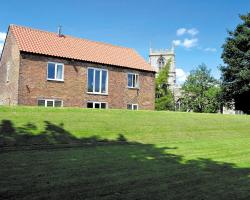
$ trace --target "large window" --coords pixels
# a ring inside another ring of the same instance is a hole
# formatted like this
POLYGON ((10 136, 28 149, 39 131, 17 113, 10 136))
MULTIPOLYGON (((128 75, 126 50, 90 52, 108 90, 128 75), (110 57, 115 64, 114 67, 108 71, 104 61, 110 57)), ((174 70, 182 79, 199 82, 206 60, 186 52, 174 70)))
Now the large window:
POLYGON ((88 91, 89 93, 102 94, 107 94, 108 92, 108 71, 103 69, 89 68, 88 69, 88 91))
POLYGON ((39 99, 38 102, 38 106, 45 107, 61 107, 63 106, 63 102, 61 100, 47 99, 39 99))
POLYGON ((128 73, 128 88, 139 88, 139 75, 134 73, 128 73))
POLYGON ((50 62, 48 63, 47 72, 47 80, 63 81, 64 77, 64 65, 60 63, 54 63, 50 62))
POLYGON ((130 110, 138 110, 138 104, 127 104, 127 109, 130 110))
POLYGON ((103 102, 87 102, 87 108, 93 108, 102 109, 106 109, 107 107, 107 103, 103 102))

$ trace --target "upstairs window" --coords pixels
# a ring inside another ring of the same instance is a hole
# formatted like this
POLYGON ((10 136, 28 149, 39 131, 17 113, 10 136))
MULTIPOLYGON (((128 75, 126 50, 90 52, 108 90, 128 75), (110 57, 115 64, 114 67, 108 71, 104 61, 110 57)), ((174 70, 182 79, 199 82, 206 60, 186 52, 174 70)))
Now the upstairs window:
POLYGON ((139 75, 134 73, 128 73, 128 88, 139 88, 139 75))
POLYGON ((60 63, 56 63, 50 62, 48 63, 47 72, 47 80, 63 81, 64 77, 64 65, 60 63))
POLYGON ((106 109, 107 107, 107 103, 103 102, 87 102, 87 108, 93 108, 102 109, 106 109))
POLYGON ((61 100, 47 99, 39 99, 38 102, 38 106, 45 107, 61 107, 63 106, 63 102, 61 100))
POLYGON ((108 92, 108 71, 103 69, 89 68, 88 69, 88 91, 89 93, 100 94, 107 94, 108 92))
POLYGON ((127 109, 130 110, 138 110, 138 104, 127 104, 127 109))

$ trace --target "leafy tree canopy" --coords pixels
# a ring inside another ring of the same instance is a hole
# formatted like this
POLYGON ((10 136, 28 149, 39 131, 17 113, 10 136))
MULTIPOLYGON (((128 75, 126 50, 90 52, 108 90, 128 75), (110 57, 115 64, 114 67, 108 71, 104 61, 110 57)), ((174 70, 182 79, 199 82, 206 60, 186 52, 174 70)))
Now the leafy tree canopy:
POLYGON ((220 92, 220 88, 218 84, 218 81, 211 76, 211 70, 209 70, 205 64, 201 64, 203 65, 198 66, 198 68, 190 72, 190 74, 187 78, 182 87, 182 110, 184 111, 205 112, 218 112, 220 105, 219 97, 220 92))
POLYGON ((175 108, 174 98, 169 88, 168 80, 170 64, 172 62, 169 60, 166 64, 160 71, 157 77, 156 78, 156 89, 155 87, 156 95, 155 93, 156 99, 155 101, 156 105, 156 110, 174 110, 175 108))
POLYGON ((221 57, 226 65, 221 67, 222 75, 222 84, 223 98, 228 104, 231 102, 235 102, 236 109, 242 110, 247 113, 250 113, 250 103, 249 105, 250 97, 250 13, 240 16, 242 23, 238 25, 234 31, 228 31, 229 36, 227 37, 225 42, 223 46, 223 52, 221 57))

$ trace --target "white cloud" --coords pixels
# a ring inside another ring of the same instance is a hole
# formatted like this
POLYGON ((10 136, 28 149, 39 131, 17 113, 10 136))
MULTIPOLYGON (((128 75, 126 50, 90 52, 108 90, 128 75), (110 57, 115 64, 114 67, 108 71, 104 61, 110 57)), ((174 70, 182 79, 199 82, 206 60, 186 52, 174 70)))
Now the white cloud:
POLYGON ((181 84, 184 83, 187 78, 188 74, 189 73, 187 73, 182 69, 180 68, 176 68, 176 75, 177 83, 181 84))
POLYGON ((190 48, 196 46, 198 43, 198 39, 197 38, 189 39, 186 38, 186 40, 185 38, 182 45, 186 48, 190 48))
POLYGON ((177 36, 181 36, 185 34, 190 34, 188 35, 194 36, 198 34, 200 32, 195 28, 188 29, 184 28, 179 28, 178 30, 177 28, 176 34, 177 36))
POLYGON ((218 50, 215 48, 205 48, 204 51, 211 52, 216 52, 218 50))
POLYGON ((196 28, 190 28, 192 29, 188 29, 187 32, 189 34, 193 36, 197 35, 199 32, 196 28))
POLYGON ((178 37, 179 36, 180 36, 186 33, 187 31, 187 29, 185 28, 179 28, 176 33, 178 37))
POLYGON ((1 54, 3 47, 6 36, 6 33, 2 32, 0 32, 0 54, 1 54))
POLYGON ((181 36, 185 34, 188 35, 189 35, 193 38, 190 38, 192 39, 186 38, 182 41, 183 40, 173 40, 173 45, 178 46, 182 46, 188 49, 193 47, 197 46, 198 42, 198 38, 194 38, 194 36, 198 34, 200 32, 195 28, 188 29, 184 28, 181 28, 177 29, 177 33, 176 31, 177 36, 181 36))
POLYGON ((6 33, 2 32, 0 32, 0 42, 4 42, 6 37, 6 33))
POLYGON ((186 38, 182 41, 183 40, 173 40, 172 42, 174 46, 181 46, 187 48, 187 49, 197 46, 198 42, 198 39, 196 38, 190 39, 186 38))
POLYGON ((174 46, 180 46, 181 44, 181 40, 173 40, 172 42, 174 46))

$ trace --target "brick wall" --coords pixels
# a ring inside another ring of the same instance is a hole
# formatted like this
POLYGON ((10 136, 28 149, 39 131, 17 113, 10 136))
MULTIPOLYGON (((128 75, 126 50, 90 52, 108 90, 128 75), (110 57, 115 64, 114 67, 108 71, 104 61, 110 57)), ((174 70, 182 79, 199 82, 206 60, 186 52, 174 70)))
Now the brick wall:
POLYGON ((4 48, 2 52, 2 54, 0 64, 0 105, 14 105, 18 104, 18 88, 19 68, 19 63, 20 59, 18 47, 11 31, 8 31, 4 48), (7 79, 7 67, 8 69, 9 79, 8 81, 7 79))
POLYGON ((127 108, 127 103, 134 103, 139 105, 139 109, 144 109, 153 110, 154 108, 155 92, 154 73, 123 68, 90 63, 50 57, 25 53, 21 53, 20 71, 19 90, 19 104, 24 105, 37 105, 37 101, 39 98, 58 99, 62 100, 65 107, 87 107, 87 101, 96 101, 107 102, 109 108, 127 108), (108 95, 103 95, 87 94, 87 67, 103 68, 108 70, 108 95), (55 62, 64 63, 64 82, 47 81, 47 62, 55 62), (134 72, 139 74, 139 80, 140 88, 139 90, 127 88, 127 72, 134 72))

